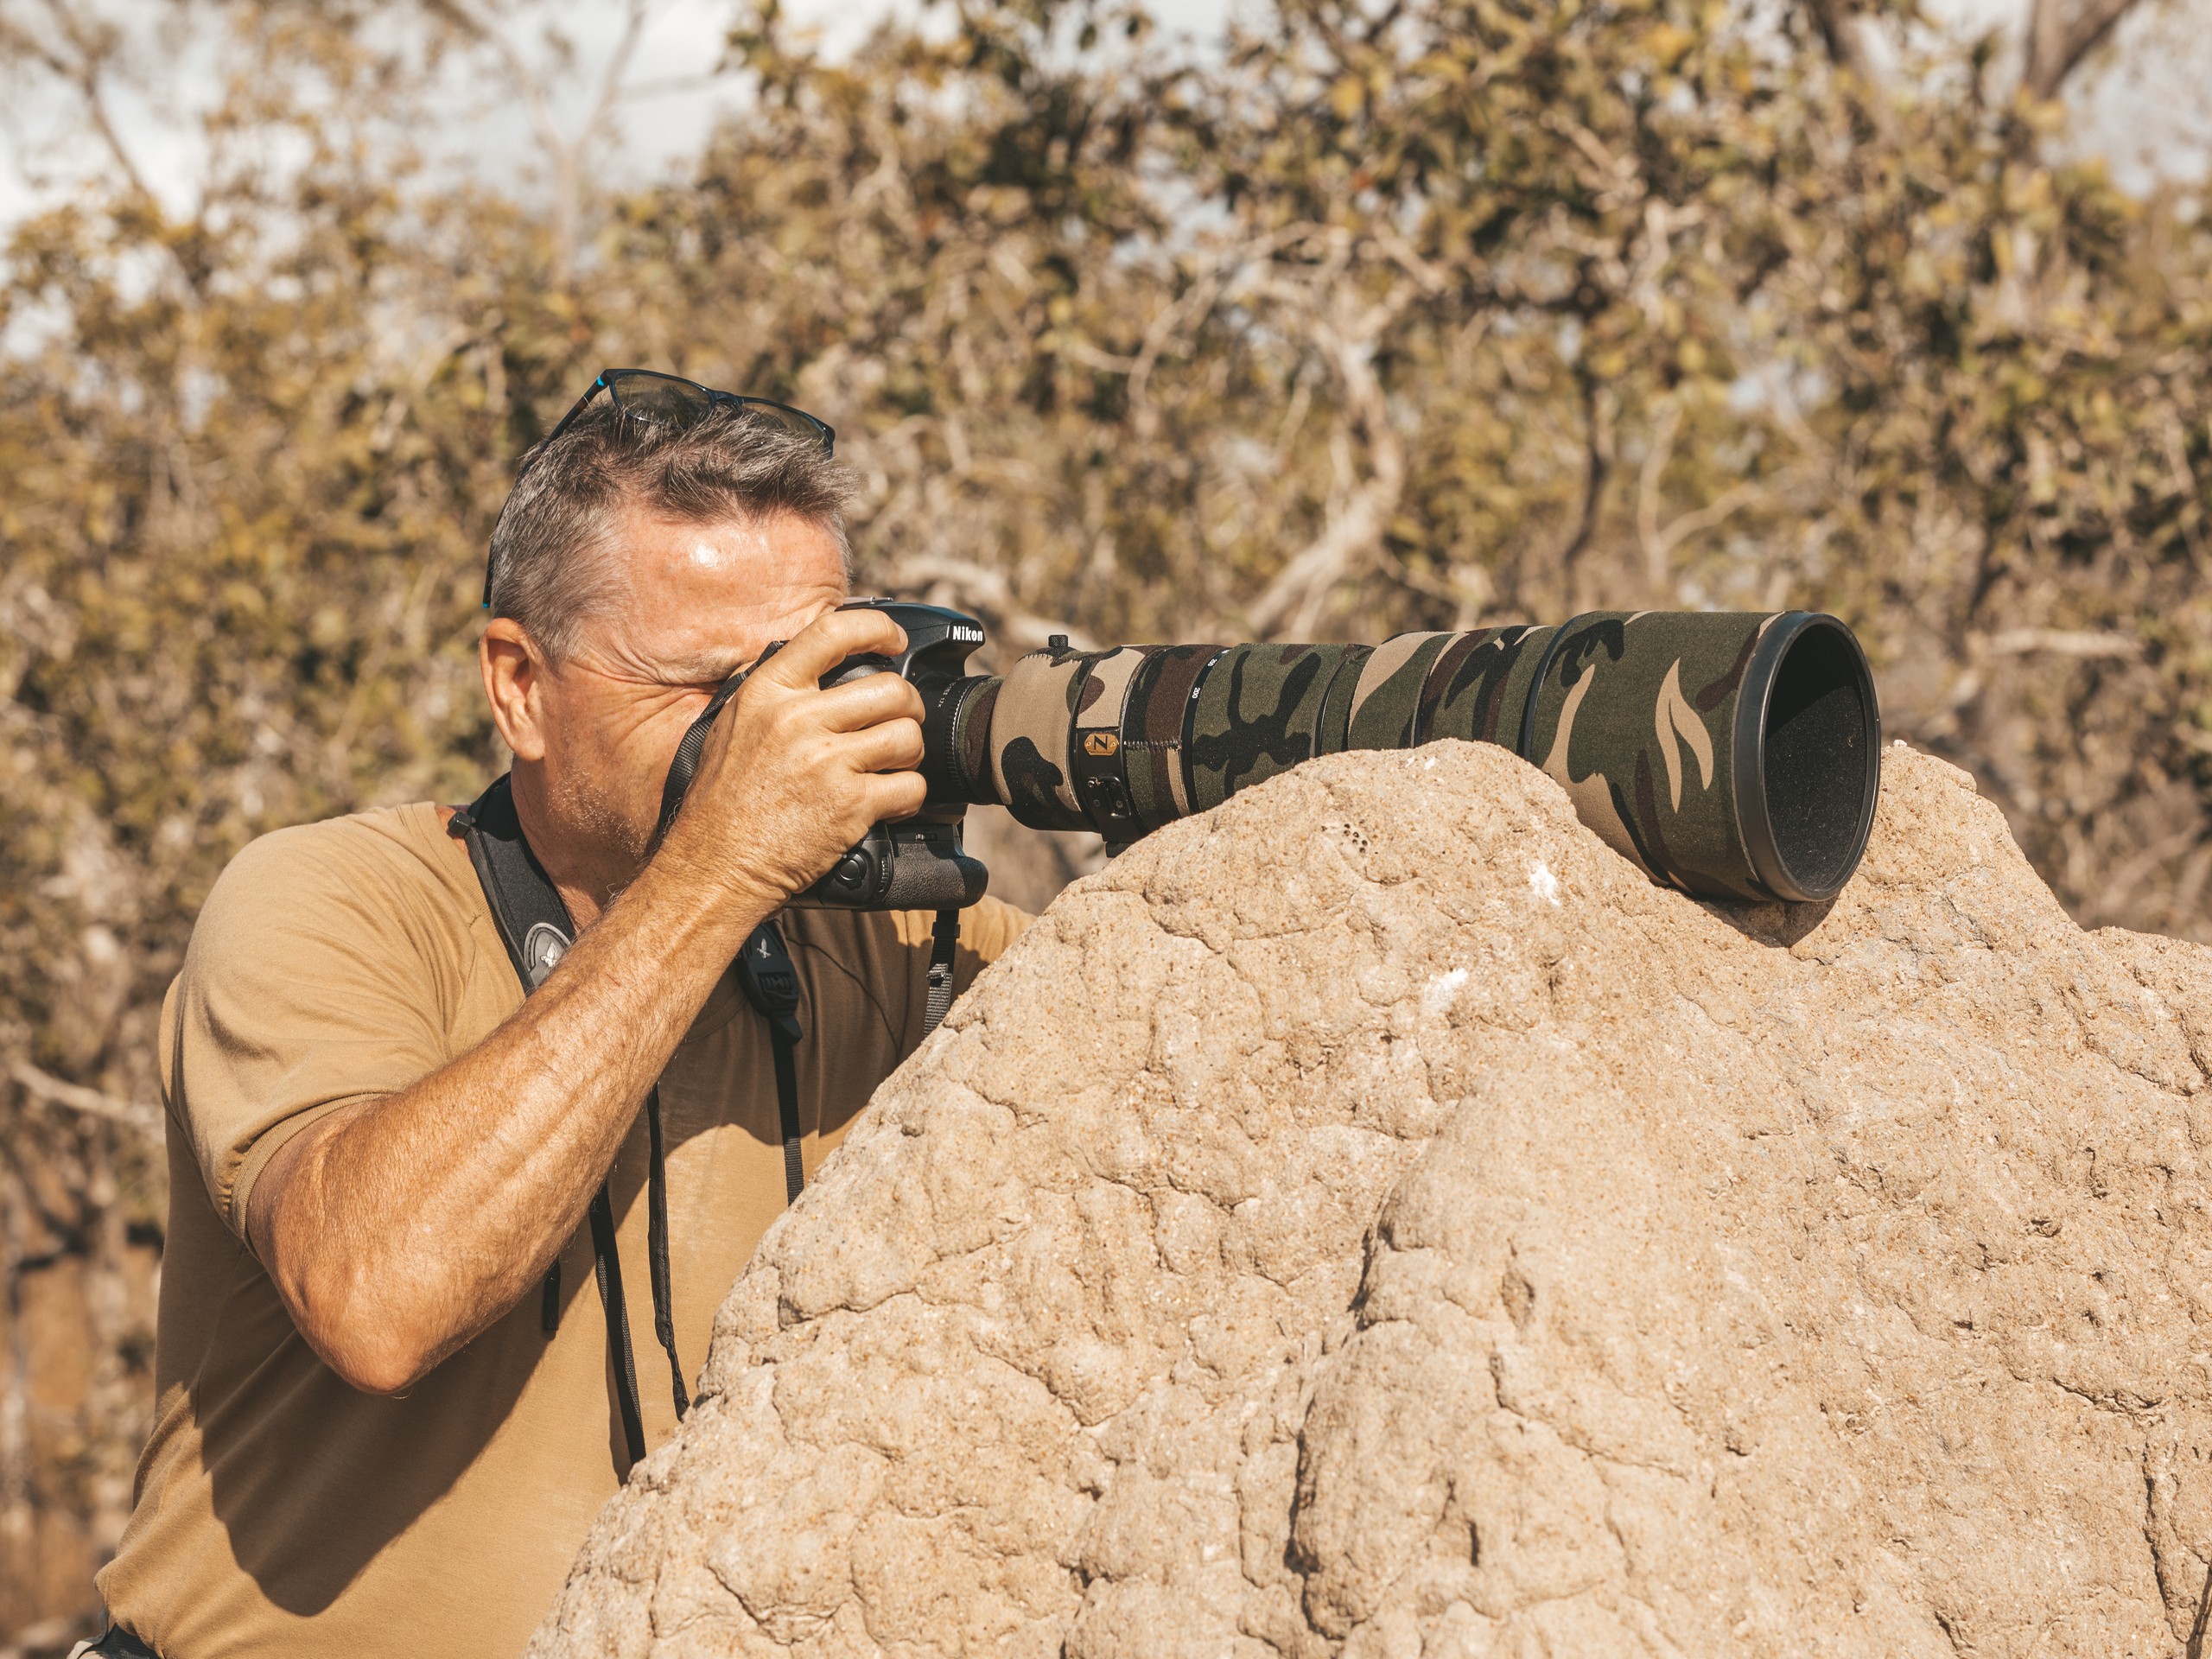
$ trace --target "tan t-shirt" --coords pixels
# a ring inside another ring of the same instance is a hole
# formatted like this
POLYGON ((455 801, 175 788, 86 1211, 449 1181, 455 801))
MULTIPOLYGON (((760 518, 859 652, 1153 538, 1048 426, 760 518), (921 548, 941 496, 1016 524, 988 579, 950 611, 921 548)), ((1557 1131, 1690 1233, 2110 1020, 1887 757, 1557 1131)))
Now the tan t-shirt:
MULTIPOLYGON (((520 1005, 521 993, 466 853, 432 805, 416 804, 277 832, 246 848, 210 893, 161 1022, 171 1193, 159 1312, 155 1427, 139 1468, 136 1512, 99 1586, 114 1620, 170 1659, 319 1655, 493 1659, 518 1653, 557 1589, 595 1511, 617 1488, 625 1459, 586 1224, 561 1257, 562 1319, 549 1336, 536 1292, 401 1399, 358 1394, 320 1362, 291 1323, 263 1268, 241 1241, 252 1181, 288 1138, 339 1105, 401 1090, 476 1045, 520 1005)), ((786 1198, 768 1027, 726 975, 663 1075, 675 1321, 688 1386, 703 1360, 714 1311, 786 1198)), ((881 1081, 918 1042, 925 1007, 931 918, 804 910, 779 920, 803 986, 798 1074, 810 1174, 881 1081)), ((646 1132, 641 1116, 616 1160, 610 1184, 649 1445, 675 1427, 666 1359, 654 1336, 647 1269, 646 1132)), ((1021 913, 988 899, 964 914, 957 982, 962 988, 1020 931, 1021 913)))

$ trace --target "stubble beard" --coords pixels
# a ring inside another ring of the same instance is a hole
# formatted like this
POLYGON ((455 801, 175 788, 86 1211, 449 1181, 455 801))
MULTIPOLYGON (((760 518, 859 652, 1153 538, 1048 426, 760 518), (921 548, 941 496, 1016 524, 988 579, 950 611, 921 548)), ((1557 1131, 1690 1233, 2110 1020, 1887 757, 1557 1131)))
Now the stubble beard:
POLYGON ((571 845, 588 849, 595 884, 604 886, 601 906, 610 906, 642 869, 651 852, 652 826, 642 822, 612 780, 564 768, 550 783, 547 804, 571 845))

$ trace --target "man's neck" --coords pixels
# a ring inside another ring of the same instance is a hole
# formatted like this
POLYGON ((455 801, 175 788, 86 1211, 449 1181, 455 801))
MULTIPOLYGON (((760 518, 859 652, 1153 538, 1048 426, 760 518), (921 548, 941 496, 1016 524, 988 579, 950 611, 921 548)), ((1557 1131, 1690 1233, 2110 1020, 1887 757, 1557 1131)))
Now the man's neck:
POLYGON ((576 846, 575 838, 563 835, 556 815, 550 810, 541 767, 518 761, 512 766, 512 787, 517 815, 531 851, 550 879, 579 933, 597 920, 623 882, 600 868, 590 849, 576 846))

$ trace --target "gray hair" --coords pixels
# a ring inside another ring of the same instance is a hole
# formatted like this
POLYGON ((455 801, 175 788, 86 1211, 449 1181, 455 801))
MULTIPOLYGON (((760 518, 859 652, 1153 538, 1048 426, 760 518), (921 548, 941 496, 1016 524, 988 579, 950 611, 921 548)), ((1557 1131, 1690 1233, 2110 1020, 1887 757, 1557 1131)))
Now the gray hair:
POLYGON ((842 515, 854 493, 849 474, 815 441, 743 410, 721 405, 696 424, 681 429, 627 417, 604 398, 565 432, 529 451, 490 538, 490 613, 518 620, 556 663, 574 654, 584 620, 609 608, 627 593, 630 575, 619 550, 620 521, 626 508, 691 524, 791 514, 833 534, 850 577, 852 560, 842 515))

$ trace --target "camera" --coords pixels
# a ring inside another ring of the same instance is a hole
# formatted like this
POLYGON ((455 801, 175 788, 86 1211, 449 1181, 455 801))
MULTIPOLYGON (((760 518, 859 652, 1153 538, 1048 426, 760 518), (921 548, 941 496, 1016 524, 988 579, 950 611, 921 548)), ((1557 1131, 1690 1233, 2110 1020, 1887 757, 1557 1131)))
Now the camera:
MULTIPOLYGON (((1399 634, 1380 644, 1123 645, 1077 652, 1060 637, 1015 662, 1003 677, 965 672, 985 631, 972 616, 936 606, 862 598, 840 607, 878 609, 899 623, 908 644, 899 654, 849 658, 821 682, 826 687, 887 671, 912 683, 923 700, 926 804, 913 819, 878 825, 794 903, 843 909, 956 909, 982 897, 988 874, 961 843, 966 806, 996 803, 1033 829, 1097 831, 1110 843, 1126 843, 1313 757, 1363 748, 1409 748, 1446 737, 1510 747, 1560 783, 1584 823, 1656 880, 1706 898, 1822 902, 1839 892, 1863 856, 1879 791, 1880 720, 1871 672, 1857 639, 1838 618, 1819 613, 1588 612, 1561 623, 1399 634)), ((696 757, 689 737, 671 775, 665 821, 696 757)))
MULTIPOLYGON (((988 882, 988 868, 964 851, 962 836, 968 800, 939 789, 944 772, 925 763, 924 772, 932 785, 922 810, 911 819, 877 824, 826 874, 791 902, 803 906, 866 910, 966 908, 983 896, 988 882)), ((906 632, 906 647, 896 655, 869 654, 849 658, 822 680, 824 690, 883 672, 895 674, 917 688, 927 712, 942 710, 964 680, 966 659, 986 639, 977 620, 946 607, 880 599, 847 601, 839 609, 873 609, 889 616, 906 632)), ((931 722, 925 717, 925 747, 931 722)))

